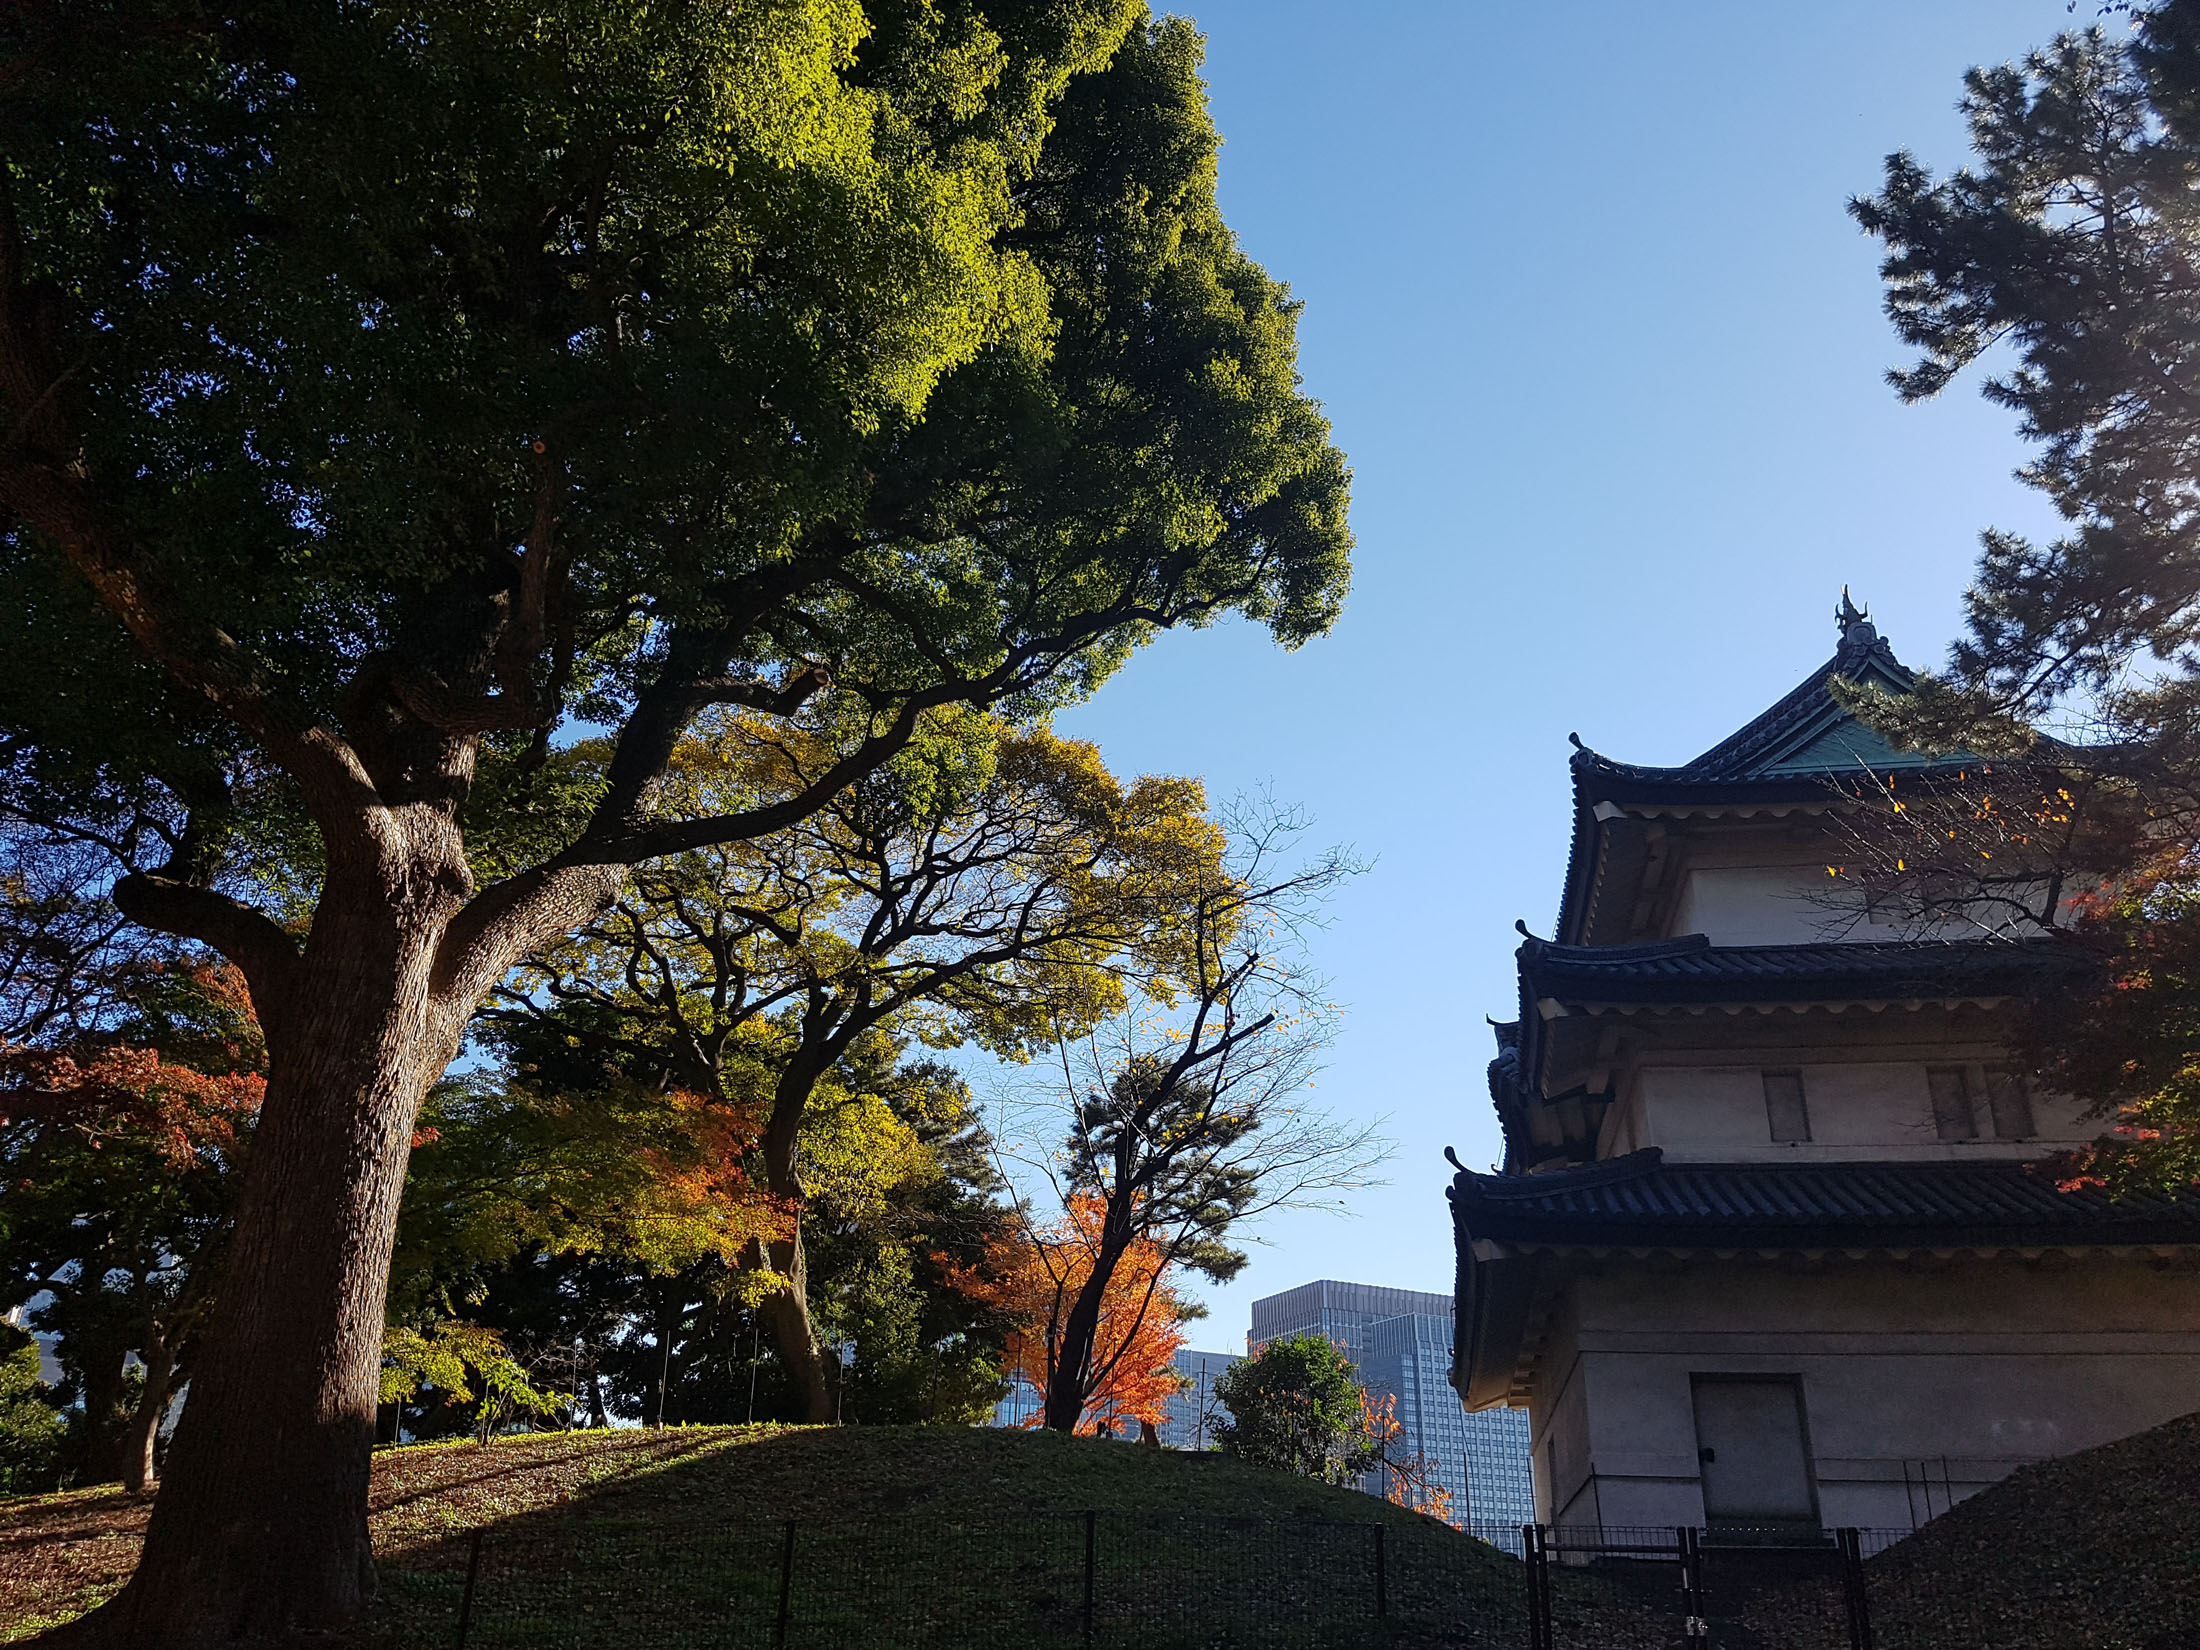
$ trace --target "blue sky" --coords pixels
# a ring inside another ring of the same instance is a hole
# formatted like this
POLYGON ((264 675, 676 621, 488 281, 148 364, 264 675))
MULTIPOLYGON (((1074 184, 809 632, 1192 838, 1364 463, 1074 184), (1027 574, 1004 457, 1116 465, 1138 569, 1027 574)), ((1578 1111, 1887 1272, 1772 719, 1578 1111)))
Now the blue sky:
POLYGON ((1685 761, 1774 700, 1832 651, 1834 601, 1847 582, 1906 661, 1937 663, 1952 638, 1981 527, 2043 528, 2045 509, 2010 476, 2025 454, 2007 414, 1981 402, 1971 382, 1926 407, 1902 407, 1880 376, 1901 354, 1881 311, 1876 251, 1843 213, 1847 196, 1874 188, 1885 153, 1905 146, 1943 172, 1965 155, 1956 101, 1965 67, 2011 59, 2076 23, 2061 0, 1911 0, 1907 3, 1312 4, 1310 0, 1206 0, 1194 13, 1206 36, 1226 213, 1249 250, 1303 298, 1302 368, 1355 469, 1356 576, 1349 610, 1332 636, 1287 655, 1243 625, 1163 639, 1058 726, 1097 741, 1116 770, 1202 774, 1218 795, 1264 786, 1315 814, 1320 838, 1351 843, 1376 866, 1339 901, 1315 954, 1349 1012, 1318 1093, 1334 1109, 1389 1116, 1398 1148, 1385 1187, 1356 1195, 1353 1216, 1272 1216, 1240 1280, 1213 1290, 1195 1345, 1237 1350, 1252 1299, 1322 1275, 1448 1292, 1453 1275, 1442 1147, 1481 1167, 1501 1152, 1485 1089, 1489 1014, 1512 1015, 1514 918, 1548 934, 1566 849, 1568 732, 1628 761, 1685 761))

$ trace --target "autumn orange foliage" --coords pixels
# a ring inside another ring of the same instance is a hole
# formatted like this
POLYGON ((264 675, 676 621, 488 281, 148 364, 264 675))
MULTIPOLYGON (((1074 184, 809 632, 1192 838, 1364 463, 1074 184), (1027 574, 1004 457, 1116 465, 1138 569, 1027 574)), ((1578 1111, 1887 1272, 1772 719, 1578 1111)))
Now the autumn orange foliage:
POLYGON ((1380 1472, 1384 1496, 1391 1503, 1451 1525, 1454 1521, 1452 1492, 1435 1478, 1436 1464, 1424 1455, 1406 1453, 1403 1448, 1404 1426, 1397 1418, 1395 1394, 1373 1395, 1363 1388, 1361 1394, 1361 1431, 1382 1451, 1380 1472))
POLYGON ((164 1060, 153 1050, 112 1047, 85 1061, 43 1050, 0 1045, 0 1071, 6 1082, 0 1090, 0 1125, 20 1117, 35 1117, 74 1128, 93 1144, 123 1129, 143 1136, 170 1162, 181 1167, 207 1149, 232 1155, 242 1131, 256 1113, 264 1091, 264 1079, 257 1074, 213 1076, 164 1060))
MULTIPOLYGON (((1104 1297, 1093 1365, 1098 1375, 1076 1431, 1087 1434, 1164 1420, 1166 1400, 1184 1385, 1170 1362, 1185 1343, 1186 1304, 1174 1293, 1169 1268, 1158 1244, 1136 1239, 1115 1268, 1104 1297)), ((1105 1206, 1095 1197, 1078 1197, 1057 1223, 1018 1231, 993 1243, 979 1269, 946 1268, 955 1286, 1001 1311, 1018 1325, 1006 1344, 1010 1369, 1043 1392, 1049 1387, 1064 1321, 1093 1268, 1105 1206)), ((1023 1424, 1035 1427, 1043 1423, 1036 1413, 1023 1424)))
POLYGON ((211 1156, 231 1164, 264 1096, 265 1078, 252 1068, 261 1052, 249 997, 236 970, 224 965, 191 967, 187 986, 216 1016, 233 1021, 233 1035, 195 1039, 210 1045, 198 1051, 211 1071, 170 1059, 153 1049, 120 1042, 76 1053, 0 1043, 0 1126, 23 1120, 60 1128, 96 1150, 125 1136, 151 1148, 172 1167, 182 1169, 211 1156))

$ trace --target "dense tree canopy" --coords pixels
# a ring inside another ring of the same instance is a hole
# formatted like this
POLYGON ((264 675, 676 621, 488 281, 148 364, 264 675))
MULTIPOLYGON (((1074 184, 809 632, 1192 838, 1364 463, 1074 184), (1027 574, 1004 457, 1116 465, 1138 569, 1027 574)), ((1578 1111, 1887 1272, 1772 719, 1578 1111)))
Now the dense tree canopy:
POLYGON ((1128 0, 769 0, 691 7, 110 1, 0 12, 0 572, 16 595, 0 660, 0 728, 16 810, 73 821, 123 861, 114 903, 134 921, 214 946, 243 971, 269 1044, 268 1082, 220 1299, 135 1580, 86 1633, 182 1643, 348 1618, 373 1586, 363 1519, 386 1269, 415 1114, 481 1000, 517 961, 609 906, 635 863, 761 835, 802 818, 908 746, 933 711, 963 704, 1025 718, 1089 690, 1157 628, 1242 613, 1296 644, 1333 622, 1347 581, 1344 466, 1295 378, 1292 305, 1222 224, 1195 35, 1128 0), (831 753, 800 793, 725 814, 684 814, 660 784, 694 716, 738 706, 831 753), (609 731, 600 780, 561 788, 548 760, 575 718, 609 731))
POLYGON ((1375 1467, 1382 1458, 1382 1440, 1375 1435, 1355 1368, 1336 1344, 1319 1335, 1295 1335, 1272 1340, 1222 1374, 1215 1391, 1230 1414, 1214 1428, 1221 1448, 1248 1461, 1334 1483, 1345 1483, 1375 1467))
POLYGON ((1927 794, 1887 799, 1886 820, 1860 838, 1878 878, 1925 915, 2000 913, 1982 932, 2062 931, 2072 948, 2096 959, 2099 991, 2058 990, 2020 1029, 2031 1062, 2055 1088, 2090 1102, 2114 1127, 2076 1171, 2153 1184, 2190 1184, 2200 1157, 2200 995, 2190 961, 2200 944, 2200 427, 2194 384, 2200 319, 2200 5, 2172 0, 2136 13, 2127 34, 2096 27, 2068 35, 2016 64, 1971 71, 1964 84, 1974 163, 1940 180, 1907 154, 1890 157, 1881 193, 1852 205, 1860 224, 1887 243, 1888 312, 1919 358, 1890 378, 1906 398, 1934 394, 1993 352, 2005 365, 1984 380, 1984 394, 2014 411, 2036 454, 2020 474, 2050 498, 2068 527, 2048 543, 1988 530, 1963 637, 1944 676, 1922 678, 1918 694, 1869 703, 1872 718, 1918 745, 1977 755, 1927 794))
POLYGON ((31 1047, 0 1044, 0 1308, 32 1307, 32 1326, 58 1336, 64 1399, 80 1416, 69 1472, 81 1482, 119 1479, 136 1491, 151 1487, 156 1436, 171 1399, 188 1379, 221 1279, 221 1262, 244 1159, 263 1091, 264 1048, 234 970, 141 963, 104 985, 114 1012, 103 1030, 31 1047))
MULTIPOLYGON (((791 1218, 786 1230, 759 1234, 746 1264, 776 1279, 760 1298, 782 1362, 806 1391, 806 1419, 825 1421, 841 1411, 809 1309, 802 1214, 816 1189, 805 1136, 830 1075, 882 1028, 944 1046, 968 1041, 1013 1056, 1049 1035, 1080 1030, 1125 1001, 1120 977, 1171 957, 1222 842, 1196 782, 1163 778, 1117 781, 1089 745, 967 713, 934 716, 907 750, 800 821, 763 837, 667 858, 635 876, 624 898, 567 942, 530 958, 484 1013, 491 1038, 531 1050, 525 1063, 578 1058, 614 1063, 640 1082, 675 1085, 757 1112, 759 1181, 791 1218)), ((677 750, 668 784, 710 808, 796 793, 828 754, 746 717, 714 719, 677 750)))

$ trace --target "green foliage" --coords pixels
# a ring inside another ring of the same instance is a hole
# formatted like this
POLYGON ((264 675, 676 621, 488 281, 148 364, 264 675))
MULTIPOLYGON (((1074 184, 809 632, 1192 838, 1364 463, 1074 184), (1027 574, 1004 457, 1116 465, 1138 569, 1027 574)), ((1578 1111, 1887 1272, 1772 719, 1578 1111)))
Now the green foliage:
POLYGON ((1216 1421, 1215 1432, 1221 1449, 1249 1462, 1340 1485, 1371 1470, 1381 1458, 1381 1442, 1370 1435, 1363 1392, 1353 1366, 1334 1343, 1316 1335, 1296 1335, 1269 1342, 1219 1377, 1215 1393, 1230 1414, 1216 1421))
POLYGON ((1066 1145, 1071 1192, 1101 1195, 1116 1182, 1119 1166, 1131 1165, 1141 1229, 1166 1234, 1171 1260, 1221 1283, 1236 1277, 1248 1258, 1223 1239, 1261 1194, 1261 1165, 1238 1150, 1265 1122, 1260 1108, 1219 1103, 1212 1083, 1171 1073, 1167 1059, 1144 1053, 1124 1062, 1106 1089, 1087 1092, 1076 1102, 1066 1145))
POLYGON ((406 1404, 422 1397, 424 1390, 448 1406, 470 1409, 473 1430, 483 1442, 515 1419, 548 1417, 561 1409, 563 1398, 537 1390, 496 1331, 470 1323, 443 1321, 421 1330, 401 1326, 385 1332, 379 1397, 382 1404, 406 1404))
MULTIPOLYGON (((742 1420, 778 1415, 789 1401, 776 1363, 757 1370, 756 1302, 778 1280, 756 1266, 750 1239, 777 1229, 778 1208, 745 1172, 754 1137, 732 1105, 654 1089, 558 1048, 555 1018, 515 1034, 513 1051, 538 1055, 527 1079, 447 1081, 431 1096, 408 1178, 390 1297, 391 1334, 435 1338, 437 1324, 458 1315, 502 1337, 500 1347, 539 1382, 582 1386, 584 1408, 654 1420, 660 1379, 669 1380, 664 1411, 675 1422, 742 1420)), ((1005 1218, 987 1141, 966 1088, 944 1067, 902 1061, 902 1040, 873 1032, 821 1083, 802 1130, 811 1297, 824 1339, 856 1348, 844 1409, 848 1419, 975 1422, 998 1397, 1002 1323, 949 1284, 950 1268, 979 1254, 1005 1218)), ((777 1029, 767 1025, 735 1049, 734 1089, 768 1082, 777 1029)), ((457 1412, 407 1415, 414 1432, 442 1428, 457 1412)), ((436 1377, 425 1403, 450 1387, 436 1377)))
POLYGON ((2200 598, 2187 571, 2200 544, 2200 509, 2191 482, 2200 469, 2200 415, 2185 388, 2200 362, 2200 299, 2187 275, 2200 246, 2200 205, 2188 183, 2200 156, 2200 6, 2179 0, 2148 9, 2127 43, 2097 27, 2066 35, 2017 63, 1969 71, 1963 101, 1976 160, 1940 181, 1906 153, 1890 157, 1880 194, 1851 204, 1859 223, 1886 242, 1887 312, 1920 359, 1889 377, 1906 399, 1935 394, 1994 347, 2009 353, 2010 365, 1984 381, 1984 394, 2016 412, 2039 453, 2021 475, 2049 496, 2071 531, 2046 545, 1991 531, 1969 601, 1969 635, 1954 652, 1958 683, 1989 688, 2002 707, 2046 707, 2067 690, 2111 687, 2134 656, 2173 657, 2200 625, 2200 598))
MULTIPOLYGON (((1218 214, 1196 34, 1124 0, 939 8, 913 0, 774 0, 638 11, 597 1, 207 10, 193 0, 159 0, 128 15, 10 11, 0 41, 15 76, 1 139, 25 291, 68 379, 37 414, 56 421, 178 637, 215 624, 308 713, 354 728, 393 650, 456 681, 483 593, 502 588, 547 496, 559 517, 560 584, 526 663, 584 718, 616 725, 682 637, 702 674, 825 664, 842 690, 821 719, 856 734, 917 692, 1034 707, 1086 692, 1154 627, 1244 611, 1295 644, 1333 622, 1346 582, 1345 469, 1296 381, 1290 298, 1239 250, 1218 214)), ((196 809, 228 807, 237 735, 140 657, 51 556, 57 531, 19 490, 0 545, 23 633, 0 657, 0 719, 77 799, 152 774, 196 809)), ((467 809, 496 875, 538 857, 574 812, 531 729, 488 739, 494 771, 467 809)), ((44 462, 18 422, 16 457, 44 462)))
POLYGON ((1974 162, 1939 180, 1906 153, 1889 157, 1881 192, 1851 205, 1858 222, 1886 243, 1887 311, 1918 360, 1889 377, 1906 399, 1935 394, 1994 351, 2003 365, 1982 383, 1986 397, 2014 411, 2035 455, 2019 474, 2052 502, 2066 529, 2049 543, 1989 530, 1950 672, 1913 695, 1856 697, 1859 710, 1896 739, 1932 750, 1964 749, 2032 766, 1969 773, 1939 829, 1890 863, 1952 905, 1993 878, 2046 891, 2045 918, 2100 961, 2091 989, 2059 990, 2024 1015, 2019 1043, 2050 1087, 2085 1100, 2116 1126, 2073 1170, 2129 1187, 2190 1187, 2200 1169, 2200 909, 2191 896, 2200 847, 2200 582, 2200 407, 2190 390, 2200 363, 2200 194, 2200 3, 2172 0, 2136 11, 2127 39, 2096 27, 2065 35, 2016 63, 1970 71, 1963 84, 1974 162), (1971 840, 2008 819, 2023 827, 2012 844, 1971 840), (2043 719, 2072 743, 2043 739, 2028 724, 2043 719))
POLYGON ((1007 1226, 1006 1188, 990 1161, 991 1144, 966 1085, 950 1069, 930 1061, 903 1062, 900 1040, 876 1035, 863 1043, 849 1064, 848 1085, 864 1095, 860 1111, 829 1093, 806 1129, 804 1155, 814 1196, 805 1214, 810 1303, 822 1341, 854 1348, 844 1390, 844 1414, 867 1423, 979 1424, 1005 1392, 1003 1346, 1010 1327, 996 1312, 958 1287, 955 1272, 972 1264, 1007 1226), (865 1132, 893 1149, 867 1148, 855 1162, 837 1145, 854 1117, 873 1120, 865 1132))
POLYGON ((488 1277, 527 1253, 613 1256, 645 1276, 667 1276, 711 1258, 730 1262, 757 1234, 776 1229, 775 1216, 743 1168, 754 1137, 753 1119, 738 1108, 648 1088, 599 1068, 592 1086, 559 1086, 476 1077, 441 1083, 424 1108, 401 1211, 389 1302, 393 1322, 424 1321, 464 1309, 488 1277))
POLYGON ((0 1496, 24 1494, 57 1488, 69 1431, 68 1420, 40 1378, 41 1356, 33 1337, 11 1325, 0 1324, 0 1496))

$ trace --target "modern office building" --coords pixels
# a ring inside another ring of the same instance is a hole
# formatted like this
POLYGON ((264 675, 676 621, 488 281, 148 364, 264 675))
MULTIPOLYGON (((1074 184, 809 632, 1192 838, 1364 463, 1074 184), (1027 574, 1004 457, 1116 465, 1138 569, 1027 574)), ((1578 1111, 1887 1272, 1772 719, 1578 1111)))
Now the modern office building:
MULTIPOLYGON (((1450 1494, 1454 1520, 1515 1525, 1534 1522, 1534 1496, 1529 1464, 1530 1438, 1526 1411, 1494 1410, 1470 1416, 1449 1384, 1454 1326, 1448 1297, 1436 1297, 1446 1309, 1438 1313, 1418 1312, 1374 1321, 1365 1331, 1365 1351, 1358 1368, 1370 1393, 1393 1397, 1395 1418, 1403 1430, 1398 1446, 1405 1456, 1418 1456, 1434 1465, 1434 1481, 1450 1494)), ((1388 1475, 1378 1472, 1366 1487, 1373 1493, 1388 1494, 1388 1475)))
POLYGON ((1172 1449, 1203 1450, 1214 1444, 1214 1419, 1224 1412, 1216 1395, 1216 1381, 1230 1366, 1243 1360, 1237 1355, 1184 1349, 1180 1349, 1172 1359, 1173 1368, 1187 1384, 1167 1401, 1167 1417, 1158 1430, 1161 1444, 1172 1449))
MULTIPOLYGON (((1452 1296, 1328 1280, 1320 1280, 1252 1303, 1249 1349, 1291 1334, 1317 1334, 1334 1342, 1355 1365, 1371 1395, 1392 1397, 1404 1452, 1432 1462, 1435 1481, 1451 1493, 1453 1518, 1458 1522, 1517 1524, 1533 1522, 1535 1504, 1529 1462, 1529 1431, 1525 1412, 1497 1409, 1469 1415, 1450 1386, 1455 1316, 1452 1296)), ((1379 1472, 1359 1486, 1371 1493, 1386 1493, 1389 1482, 1379 1472)))
POLYGON ((1011 1375, 1009 1391, 997 1402, 989 1424, 998 1427, 1021 1427, 1044 1409, 1044 1394, 1020 1374, 1011 1375))
POLYGON ((1269 1341, 1297 1334, 1317 1334, 1335 1343, 1356 1366, 1364 1359, 1368 1326, 1385 1319, 1414 1314, 1445 1316, 1453 1311, 1451 1296, 1331 1280, 1319 1280, 1252 1303, 1247 1347, 1252 1351, 1269 1341))

